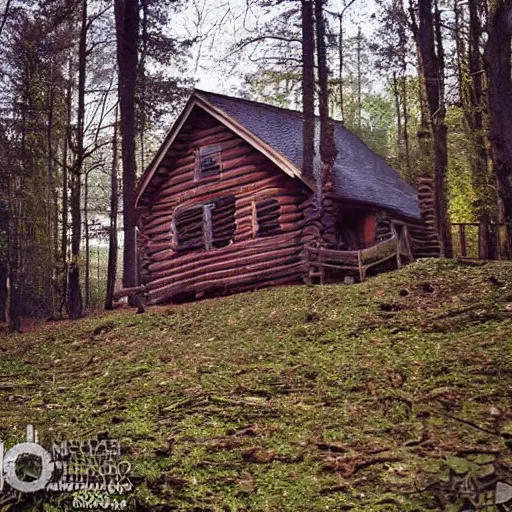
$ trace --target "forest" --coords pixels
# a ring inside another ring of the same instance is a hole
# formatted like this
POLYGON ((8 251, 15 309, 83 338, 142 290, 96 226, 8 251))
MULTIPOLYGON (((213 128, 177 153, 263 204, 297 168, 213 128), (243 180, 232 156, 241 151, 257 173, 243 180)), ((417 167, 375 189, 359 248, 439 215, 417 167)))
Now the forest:
POLYGON ((394 167, 410 184, 417 185, 421 177, 432 177, 435 198, 431 206, 443 257, 465 254, 483 259, 510 258, 512 225, 512 3, 508 0, 69 0, 5 0, 0 3, 0 157, 0 318, 13 331, 20 330, 21 318, 79 318, 92 311, 115 307, 115 289, 135 287, 139 284, 134 197, 136 184, 194 86, 303 111, 305 141, 314 139, 307 124, 318 112, 322 121, 320 158, 327 168, 334 149, 329 146, 329 118, 340 120, 394 167))

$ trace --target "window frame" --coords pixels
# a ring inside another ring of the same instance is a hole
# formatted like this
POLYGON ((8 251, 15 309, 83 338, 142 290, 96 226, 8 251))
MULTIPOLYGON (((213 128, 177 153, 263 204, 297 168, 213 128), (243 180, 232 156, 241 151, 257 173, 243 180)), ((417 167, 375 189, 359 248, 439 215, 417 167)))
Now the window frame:
POLYGON ((180 205, 175 208, 172 215, 171 226, 171 249, 175 252, 180 252, 180 235, 179 235, 177 219, 181 212, 194 209, 201 209, 202 247, 183 252, 192 252, 196 250, 212 251, 213 250, 220 250, 230 245, 235 242, 236 232, 236 195, 226 195, 207 202, 187 205, 180 205), (232 237, 229 243, 220 247, 215 246, 215 240, 213 230, 213 218, 212 213, 216 207, 216 203, 229 197, 233 198, 235 209, 233 213, 233 219, 235 224, 235 228, 233 232, 232 237))

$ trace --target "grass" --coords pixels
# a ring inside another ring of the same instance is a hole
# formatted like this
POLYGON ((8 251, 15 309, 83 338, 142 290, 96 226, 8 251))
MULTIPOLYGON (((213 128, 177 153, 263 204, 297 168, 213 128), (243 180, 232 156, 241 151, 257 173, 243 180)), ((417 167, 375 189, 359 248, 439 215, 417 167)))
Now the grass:
MULTIPOLYGON (((131 465, 134 490, 128 498, 131 510, 236 511, 323 511, 328 510, 387 511, 462 510, 469 505, 459 491, 462 479, 472 477, 489 486, 497 478, 506 481, 512 467, 512 264, 496 263, 475 267, 439 260, 423 260, 394 273, 383 274, 358 285, 290 286, 151 310, 142 316, 121 311, 76 322, 47 325, 35 332, 0 338, 0 437, 8 447, 23 440, 25 424, 34 423, 44 439, 103 434, 120 439, 131 465)), ((71 504, 70 495, 31 495, 16 503, 12 496, 0 496, 0 504, 15 510, 67 510, 71 504)))

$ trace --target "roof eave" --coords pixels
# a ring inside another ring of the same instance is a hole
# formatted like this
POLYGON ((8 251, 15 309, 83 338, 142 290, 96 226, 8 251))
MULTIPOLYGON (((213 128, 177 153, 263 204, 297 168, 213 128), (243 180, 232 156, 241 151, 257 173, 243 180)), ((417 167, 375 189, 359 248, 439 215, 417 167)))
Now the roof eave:
POLYGON ((135 199, 135 209, 139 206, 140 199, 153 177, 155 173, 168 151, 189 115, 195 105, 195 99, 193 94, 189 99, 184 109, 170 129, 148 167, 146 169, 140 179, 136 190, 135 199))
POLYGON ((304 180, 299 169, 293 164, 283 155, 267 144, 222 110, 209 102, 203 97, 196 92, 197 104, 202 108, 229 128, 270 159, 287 174, 292 177, 304 180))

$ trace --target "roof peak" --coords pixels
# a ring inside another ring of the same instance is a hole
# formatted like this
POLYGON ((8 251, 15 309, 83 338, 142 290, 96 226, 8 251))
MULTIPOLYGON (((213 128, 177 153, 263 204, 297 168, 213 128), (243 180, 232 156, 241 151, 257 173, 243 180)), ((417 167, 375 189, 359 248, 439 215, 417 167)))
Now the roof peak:
MULTIPOLYGON (((208 95, 215 96, 229 100, 237 101, 255 105, 267 108, 276 110, 280 112, 286 112, 297 116, 303 119, 303 113, 299 110, 276 106, 269 103, 265 103, 260 101, 252 100, 235 96, 231 96, 226 94, 208 91, 196 88, 193 89, 193 94, 197 93, 200 97, 203 94, 208 95)), ((345 126, 343 121, 330 118, 333 122, 345 128, 345 126)), ((320 119, 319 115, 315 115, 315 119, 320 119)))

